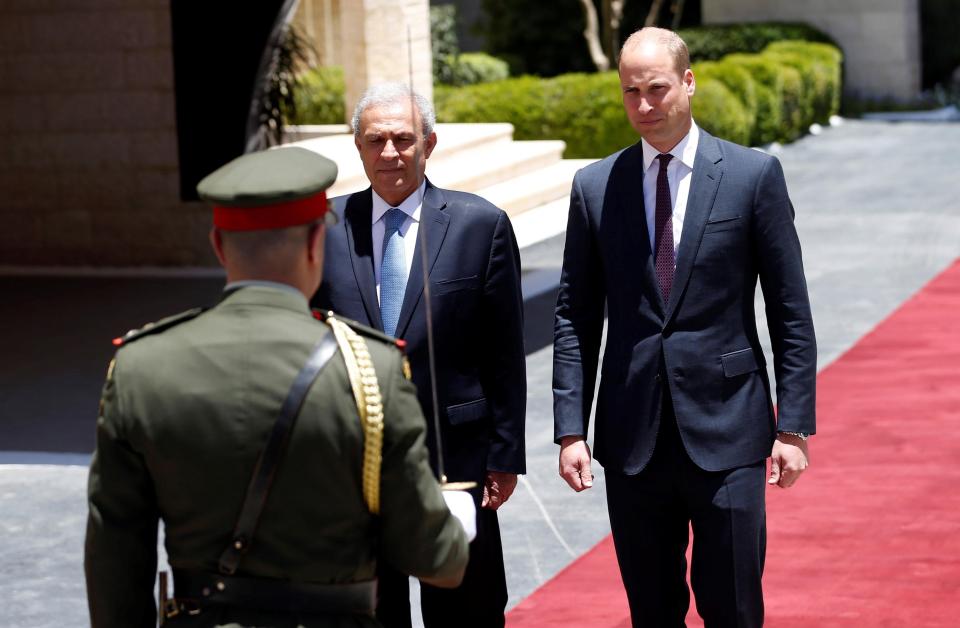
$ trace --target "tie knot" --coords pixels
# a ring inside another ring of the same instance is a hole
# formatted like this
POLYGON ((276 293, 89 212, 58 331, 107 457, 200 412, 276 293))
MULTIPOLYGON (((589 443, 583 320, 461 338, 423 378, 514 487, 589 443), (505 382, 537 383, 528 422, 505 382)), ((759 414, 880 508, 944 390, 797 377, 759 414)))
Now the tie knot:
POLYGON ((667 153, 665 154, 659 154, 658 157, 660 161, 661 167, 666 167, 669 163, 673 156, 672 154, 667 153))
POLYGON ((387 231, 398 231, 403 222, 405 215, 399 208, 390 208, 385 215, 385 226, 387 231))

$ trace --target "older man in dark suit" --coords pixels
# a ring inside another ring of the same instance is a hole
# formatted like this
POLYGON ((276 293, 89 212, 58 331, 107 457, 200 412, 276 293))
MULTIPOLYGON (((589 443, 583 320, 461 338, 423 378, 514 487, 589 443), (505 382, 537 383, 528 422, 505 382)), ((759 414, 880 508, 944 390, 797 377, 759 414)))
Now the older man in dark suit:
POLYGON ((590 451, 585 442, 597 370, 605 305, 609 326, 596 411, 595 458, 604 465, 611 527, 634 626, 683 626, 689 603, 685 555, 690 524, 693 530, 692 586, 706 626, 760 626, 764 620, 761 581, 765 549, 765 458, 772 457, 769 483, 789 488, 808 464, 806 438, 815 431, 815 340, 793 211, 779 162, 771 156, 714 138, 693 123, 690 106, 696 87, 685 43, 672 31, 646 27, 630 36, 622 50, 619 72, 626 114, 642 141, 578 172, 573 184, 562 277, 556 315, 554 366, 555 438, 561 446, 560 473, 577 492, 591 486, 590 451), (775 417, 752 305, 758 277, 763 291, 774 356, 779 410, 775 417))
MULTIPOLYGON (((428 585, 422 586, 421 606, 426 627, 503 626, 507 593, 496 509, 511 496, 519 473, 524 473, 525 360, 523 348, 519 253, 510 222, 504 212, 475 195, 436 188, 424 176, 425 164, 437 142, 432 108, 429 102, 399 83, 372 87, 358 103, 353 120, 356 144, 371 188, 333 201, 343 223, 328 232, 324 280, 313 303, 405 340, 419 399, 428 417, 432 416, 436 400, 445 471, 450 480, 477 482, 478 528, 463 584, 455 590, 442 590, 428 585), (432 311, 436 399, 432 395, 428 340, 425 281, 429 281, 432 311), (424 277, 422 250, 424 244, 428 277, 424 277)), ((378 617, 388 628, 411 626, 407 578, 381 565, 378 617)), ((434 423, 429 421, 431 457, 436 469, 437 456, 434 423)))

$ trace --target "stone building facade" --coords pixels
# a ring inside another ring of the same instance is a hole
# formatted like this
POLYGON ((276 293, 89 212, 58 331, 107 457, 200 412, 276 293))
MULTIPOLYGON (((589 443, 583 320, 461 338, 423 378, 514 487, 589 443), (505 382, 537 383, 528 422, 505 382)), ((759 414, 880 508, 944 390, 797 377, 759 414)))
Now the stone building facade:
POLYGON ((413 63, 412 79, 415 89, 431 100, 433 88, 429 12, 428 0, 301 0, 294 23, 315 43, 316 54, 315 65, 343 66, 346 86, 346 104, 348 115, 364 90, 368 85, 391 81, 409 82, 411 77, 410 59, 413 63))
POLYGON ((180 203, 169 8, 167 0, 119 0, 115 2, 8 0, 0 4, 0 225, 0 265, 85 265, 201 264, 209 260, 204 251, 208 218, 202 205, 180 203))
MULTIPOLYGON (((0 9, 0 267, 49 266, 214 266, 207 239, 211 216, 206 204, 181 201, 170 0, 3 0, 0 9)), ((333 20, 319 20, 320 50, 337 56, 350 77, 348 99, 356 99, 368 82, 408 76, 407 30, 397 25, 411 23, 417 88, 431 92, 428 0, 318 0, 312 3, 313 17, 333 16, 333 20)))

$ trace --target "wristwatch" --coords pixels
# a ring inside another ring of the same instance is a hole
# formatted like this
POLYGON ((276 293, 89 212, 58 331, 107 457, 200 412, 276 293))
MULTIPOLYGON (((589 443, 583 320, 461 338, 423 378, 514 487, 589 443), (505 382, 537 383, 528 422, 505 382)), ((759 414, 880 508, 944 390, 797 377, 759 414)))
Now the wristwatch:
POLYGON ((795 436, 799 438, 803 441, 807 441, 809 437, 809 434, 800 432, 786 431, 778 431, 778 434, 782 434, 795 436))

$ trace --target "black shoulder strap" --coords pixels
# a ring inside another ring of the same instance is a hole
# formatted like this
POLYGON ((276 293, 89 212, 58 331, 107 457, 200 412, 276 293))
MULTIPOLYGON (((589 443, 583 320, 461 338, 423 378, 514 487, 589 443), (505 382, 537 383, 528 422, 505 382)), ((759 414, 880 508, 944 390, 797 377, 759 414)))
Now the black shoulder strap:
POLYGON ((231 575, 235 573, 243 556, 249 549, 261 514, 294 425, 307 393, 320 372, 336 352, 338 347, 334 334, 330 331, 314 347, 307 362, 298 374, 285 400, 265 446, 261 453, 250 481, 239 517, 235 526, 231 543, 222 554, 219 560, 219 569, 222 574, 231 575))

